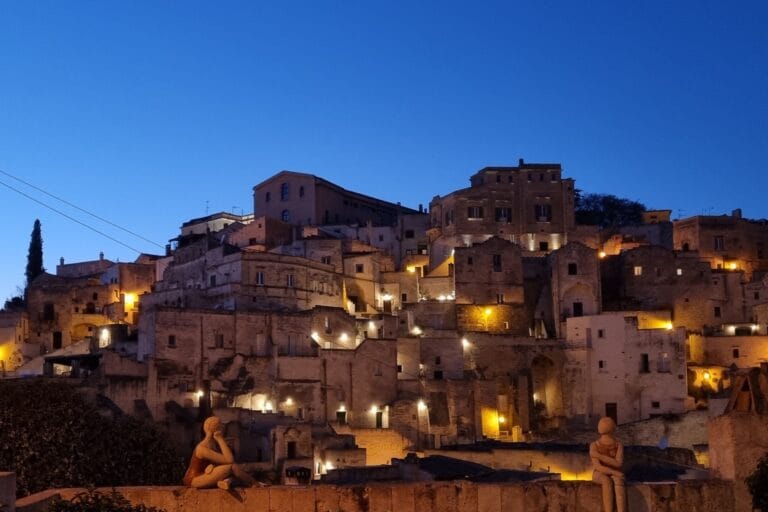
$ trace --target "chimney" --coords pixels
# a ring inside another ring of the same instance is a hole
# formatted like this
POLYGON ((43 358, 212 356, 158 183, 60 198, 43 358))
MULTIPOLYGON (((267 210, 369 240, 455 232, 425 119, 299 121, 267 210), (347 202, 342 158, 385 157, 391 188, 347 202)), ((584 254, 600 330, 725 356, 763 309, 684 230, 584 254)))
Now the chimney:
POLYGON ((64 257, 60 257, 60 265, 62 265, 63 266, 65 261, 64 257))
POLYGON ((419 204, 419 208, 418 209, 419 213, 423 213, 423 204, 419 204))
POLYGON ((166 244, 165 249, 165 254, 166 256, 170 256, 171 254, 171 244, 166 244))
POLYGON ((99 258, 100 260, 104 260, 104 255, 103 251, 99 253, 99 258))
POLYGON ((524 160, 523 158, 519 158, 518 166, 521 167, 524 165, 524 160))
POLYGON ((737 208, 732 211, 732 217, 737 218, 742 218, 742 210, 741 208, 737 208))

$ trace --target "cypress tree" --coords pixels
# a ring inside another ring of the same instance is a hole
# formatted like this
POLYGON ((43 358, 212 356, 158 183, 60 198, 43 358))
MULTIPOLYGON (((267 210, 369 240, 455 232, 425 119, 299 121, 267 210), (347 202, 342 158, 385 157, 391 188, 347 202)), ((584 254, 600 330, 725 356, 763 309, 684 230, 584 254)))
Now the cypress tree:
POLYGON ((29 246, 28 257, 26 272, 27 286, 37 277, 44 272, 43 263, 43 245, 41 233, 41 225, 39 219, 36 219, 34 223, 29 246))

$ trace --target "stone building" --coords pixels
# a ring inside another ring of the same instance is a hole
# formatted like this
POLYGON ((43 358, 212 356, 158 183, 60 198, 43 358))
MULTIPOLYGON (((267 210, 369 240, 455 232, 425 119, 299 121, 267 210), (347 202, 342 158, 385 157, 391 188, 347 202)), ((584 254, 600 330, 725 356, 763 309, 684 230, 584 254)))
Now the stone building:
POLYGON ((619 424, 648 418, 657 415, 684 412, 687 394, 685 344, 685 329, 672 329, 668 314, 624 311, 599 315, 568 318, 567 323, 568 343, 580 343, 587 348, 587 363, 589 375, 586 392, 590 413, 593 417, 610 416, 619 424))
POLYGON ((681 251, 696 251, 701 259, 707 261, 712 269, 743 270, 749 279, 754 271, 768 271, 768 221, 744 219, 741 215, 741 210, 737 209, 731 215, 711 216, 696 216, 674 222, 674 249, 681 251))
POLYGON ((14 311, 6 311, 4 310, 0 312, 0 375, 4 375, 8 372, 11 372, 21 365, 28 359, 39 354, 39 345, 28 343, 29 331, 29 322, 27 312, 22 310, 14 311))
POLYGON ((395 204, 345 189, 331 182, 309 174, 290 171, 282 171, 253 187, 254 213, 256 217, 266 216, 296 225, 305 225, 356 224, 360 226, 370 223, 374 226, 393 226, 397 224, 398 216, 402 214, 416 214, 420 212, 395 204))

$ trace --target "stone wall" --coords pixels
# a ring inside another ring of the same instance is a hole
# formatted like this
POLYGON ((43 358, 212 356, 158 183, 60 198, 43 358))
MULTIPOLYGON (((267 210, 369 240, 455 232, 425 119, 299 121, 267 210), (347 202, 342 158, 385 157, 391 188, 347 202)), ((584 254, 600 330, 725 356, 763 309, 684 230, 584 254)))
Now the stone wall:
MULTIPOLYGON (((593 512, 601 509, 600 487, 593 483, 549 481, 529 484, 478 484, 463 482, 373 484, 362 486, 343 486, 323 485, 307 487, 280 487, 239 489, 229 492, 218 490, 197 490, 179 487, 128 487, 117 489, 131 502, 162 508, 169 512, 205 512, 215 510, 262 512, 478 512, 499 512, 503 511, 531 512, 556 511, 593 512)), ((732 483, 715 480, 680 482, 676 484, 640 484, 628 486, 628 509, 632 511, 697 512, 735 512, 732 483)), ((34 495, 17 502, 17 512, 35 512, 44 510, 42 501, 56 494, 69 499, 83 489, 63 489, 34 495)))

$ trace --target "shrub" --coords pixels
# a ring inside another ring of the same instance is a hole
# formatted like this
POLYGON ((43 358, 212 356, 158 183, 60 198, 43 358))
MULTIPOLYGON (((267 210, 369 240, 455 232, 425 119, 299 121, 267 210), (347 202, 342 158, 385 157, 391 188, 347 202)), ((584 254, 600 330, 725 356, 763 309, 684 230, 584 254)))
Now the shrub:
POLYGON ((18 497, 51 488, 74 487, 109 487, 127 485, 148 485, 179 484, 184 470, 184 462, 176 453, 167 435, 153 425, 125 415, 113 417, 101 413, 93 400, 88 400, 68 382, 38 379, 30 381, 0 381, 0 468, 7 468, 16 472, 18 497))
POLYGON ((147 507, 143 504, 137 505, 133 505, 119 493, 113 490, 112 492, 107 494, 94 490, 89 491, 76 494, 71 501, 68 501, 57 498, 51 502, 47 511, 50 512, 164 512, 166 511, 153 507, 147 507))

